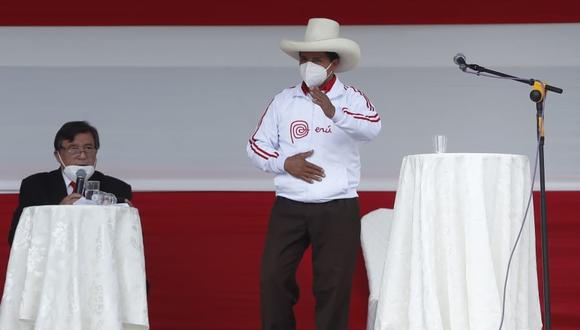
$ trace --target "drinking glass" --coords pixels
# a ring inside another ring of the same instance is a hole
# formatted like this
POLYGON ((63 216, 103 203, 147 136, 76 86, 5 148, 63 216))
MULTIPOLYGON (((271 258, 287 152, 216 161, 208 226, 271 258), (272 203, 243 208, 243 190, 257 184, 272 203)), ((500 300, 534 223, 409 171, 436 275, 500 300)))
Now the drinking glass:
POLYGON ((110 193, 105 193, 103 194, 102 205, 112 205, 117 203, 117 200, 115 195, 110 193))
POLYGON ((444 153, 446 152, 447 142, 447 137, 444 135, 438 134, 433 136, 433 142, 434 152, 437 153, 444 153))
POLYGON ((98 181, 87 181, 85 185, 84 191, 84 195, 86 199, 91 200, 93 200, 93 195, 100 190, 100 182, 98 181))

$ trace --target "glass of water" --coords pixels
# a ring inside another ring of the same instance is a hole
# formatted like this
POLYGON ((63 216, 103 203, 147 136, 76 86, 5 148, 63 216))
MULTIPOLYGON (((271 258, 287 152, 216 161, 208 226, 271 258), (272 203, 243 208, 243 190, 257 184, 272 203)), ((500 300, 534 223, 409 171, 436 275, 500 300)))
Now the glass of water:
POLYGON ((84 188, 84 194, 85 198, 89 200, 93 200, 93 196, 95 193, 96 192, 100 191, 100 182, 98 181, 87 181, 84 188))
POLYGON ((111 193, 104 193, 103 196, 101 205, 112 205, 117 203, 117 200, 115 195, 111 193))
POLYGON ((434 152, 437 153, 444 153, 446 152, 447 142, 447 137, 444 135, 438 134, 433 136, 433 142, 434 152))

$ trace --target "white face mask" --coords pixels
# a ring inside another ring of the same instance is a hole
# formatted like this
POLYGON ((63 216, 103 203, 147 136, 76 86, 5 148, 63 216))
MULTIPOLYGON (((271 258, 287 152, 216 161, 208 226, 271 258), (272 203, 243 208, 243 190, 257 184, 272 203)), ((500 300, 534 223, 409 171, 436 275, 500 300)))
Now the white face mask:
POLYGON ((77 178, 77 172, 81 169, 85 171, 86 175, 85 181, 86 180, 87 180, 94 174, 95 170, 95 166, 93 165, 65 165, 61 158, 59 153, 57 152, 58 157, 60 161, 60 162, 64 168, 63 172, 66 177, 70 180, 76 182, 77 178))
POLYGON ((91 177, 95 170, 95 167, 91 165, 80 166, 78 165, 67 165, 69 166, 65 166, 64 171, 65 176, 71 180, 76 182, 77 178, 77 172, 81 169, 85 171, 86 175, 85 180, 87 180, 91 177))
POLYGON ((327 69, 333 64, 331 63, 328 67, 324 68, 323 66, 316 64, 312 62, 306 62, 301 64, 300 65, 300 73, 302 78, 308 87, 318 87, 328 78, 329 74, 327 73, 327 69))

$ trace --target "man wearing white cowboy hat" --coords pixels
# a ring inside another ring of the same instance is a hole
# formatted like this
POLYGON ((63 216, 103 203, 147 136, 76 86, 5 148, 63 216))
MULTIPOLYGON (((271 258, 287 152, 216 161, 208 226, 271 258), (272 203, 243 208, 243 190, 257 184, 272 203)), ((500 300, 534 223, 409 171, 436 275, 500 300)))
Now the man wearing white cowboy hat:
POLYGON ((360 57, 360 47, 353 41, 339 37, 339 23, 328 19, 314 18, 309 20, 304 41, 282 40, 280 46, 283 51, 300 62, 299 70, 304 82, 294 87, 283 90, 272 100, 247 145, 248 156, 259 169, 275 174, 276 198, 270 219, 261 269, 261 305, 263 329, 296 329, 292 306, 297 302, 299 291, 295 278, 296 269, 307 246, 312 245, 313 270, 314 274, 313 289, 316 300, 316 321, 318 330, 334 330, 347 329, 352 276, 360 243, 360 222, 357 189, 360 177, 359 145, 374 138, 380 131, 381 123, 373 105, 361 91, 338 80, 335 73, 354 69, 360 57))

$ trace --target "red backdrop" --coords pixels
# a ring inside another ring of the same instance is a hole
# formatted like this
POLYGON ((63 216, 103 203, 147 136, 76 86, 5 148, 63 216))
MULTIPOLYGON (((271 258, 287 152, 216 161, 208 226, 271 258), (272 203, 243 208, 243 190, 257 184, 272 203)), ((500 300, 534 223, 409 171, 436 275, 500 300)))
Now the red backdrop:
MULTIPOLYGON (((208 330, 259 329, 259 267, 267 221, 274 193, 261 192, 168 192, 164 193, 136 193, 134 201, 140 212, 144 234, 148 277, 151 283, 149 299, 151 328, 164 330, 183 329, 208 330)), ((580 282, 576 279, 580 273, 580 192, 549 192, 548 197, 548 213, 550 225, 550 239, 553 330, 580 329, 580 282)), ((300 268, 301 299, 296 308, 299 330, 314 330, 314 304, 311 292, 311 279, 310 254, 307 255, 300 268)), ((353 286, 350 329, 362 330, 365 326, 368 289, 363 260, 360 256, 353 286)), ((0 195, 0 236, 3 242, 0 246, 0 284, 3 283, 9 253, 6 239, 11 213, 16 204, 17 195, 0 195)), ((394 192, 362 192, 361 197, 361 214, 381 207, 393 207, 394 192)), ((536 213, 540 209, 536 202, 536 213)), ((536 214, 536 224, 540 217, 536 214)))
POLYGON ((0 25, 77 25, 81 26, 96 25, 303 25, 309 17, 333 17, 343 24, 465 24, 488 23, 533 23, 580 22, 580 3, 576 0, 554 0, 549 2, 537 0, 489 0, 484 2, 477 0, 449 1, 393 1, 377 0, 359 1, 337 0, 330 2, 321 1, 301 2, 284 2, 264 0, 195 1, 187 0, 116 0, 86 1, 66 0, 54 1, 32 0, 5 0, 0 3, 0 25))

